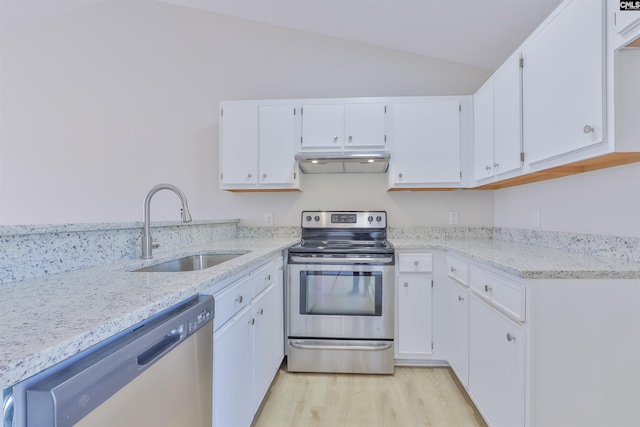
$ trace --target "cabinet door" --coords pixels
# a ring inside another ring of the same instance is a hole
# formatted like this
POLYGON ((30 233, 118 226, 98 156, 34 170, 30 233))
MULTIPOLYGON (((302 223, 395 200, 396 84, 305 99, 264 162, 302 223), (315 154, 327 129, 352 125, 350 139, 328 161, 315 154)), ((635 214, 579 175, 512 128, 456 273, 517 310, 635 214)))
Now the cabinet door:
POLYGON ((255 342, 255 352, 256 356, 255 365, 255 410, 258 409, 280 366, 284 356, 284 323, 283 290, 282 281, 277 281, 263 292, 253 303, 253 309, 256 319, 255 342))
POLYGON ((496 76, 493 81, 494 137, 494 165, 496 175, 498 175, 520 169, 521 167, 522 138, 521 125, 522 100, 521 93, 521 75, 520 58, 517 56, 512 58, 496 76))
POLYGON ((254 184, 258 183, 258 155, 259 133, 259 119, 257 106, 227 106, 222 111, 221 119, 220 160, 221 185, 254 184))
POLYGON ((424 358, 432 353, 432 289, 430 276, 405 276, 401 275, 398 280, 397 291, 397 311, 396 358, 413 359, 424 358))
POLYGON ((295 152, 296 137, 295 106, 291 105, 284 106, 260 106, 259 111, 259 168, 260 176, 259 181, 261 185, 276 184, 294 184, 296 171, 295 152))
POLYGON ((598 0, 574 0, 566 5, 525 47, 523 77, 523 119, 524 141, 528 164, 532 164, 581 149, 603 141, 603 84, 603 25, 602 2, 598 0))
POLYGON ((453 279, 449 278, 446 283, 445 287, 444 308, 444 323, 443 343, 444 349, 450 364, 462 384, 467 386, 468 382, 469 346, 469 289, 460 285, 453 279))
POLYGON ((391 158, 393 174, 393 182, 399 184, 460 183, 460 102, 453 100, 419 103, 393 104, 393 154, 391 158))
POLYGON ((481 180, 493 177, 494 151, 494 138, 493 81, 491 80, 480 88, 473 96, 474 114, 474 176, 475 180, 481 180))
POLYGON ((640 10, 620 10, 620 1, 613 1, 617 10, 615 12, 615 28, 616 32, 620 34, 624 34, 640 26, 640 10))
POLYGON ((214 334, 214 426, 219 427, 247 427, 251 424, 255 411, 253 398, 254 394, 254 353, 253 348, 254 326, 251 322, 255 322, 252 307, 248 306, 214 334))
POLYGON ((358 147, 385 147, 385 108, 384 104, 378 103, 374 104, 347 104, 344 106, 345 112, 345 148, 358 147))
POLYGON ((302 123, 302 148, 307 149, 326 148, 338 150, 342 148, 344 137, 344 106, 341 104, 311 104, 303 106, 302 123))
POLYGON ((472 294, 470 302, 469 372, 469 391, 491 426, 523 426, 525 418, 525 339, 523 326, 509 319, 472 294))

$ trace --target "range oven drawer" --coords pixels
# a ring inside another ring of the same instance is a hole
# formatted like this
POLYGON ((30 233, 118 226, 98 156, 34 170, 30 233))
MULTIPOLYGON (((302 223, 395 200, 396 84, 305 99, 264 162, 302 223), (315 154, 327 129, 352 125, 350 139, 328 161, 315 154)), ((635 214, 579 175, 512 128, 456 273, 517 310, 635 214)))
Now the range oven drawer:
POLYGON ((319 339, 289 339, 287 344, 288 348, 287 366, 289 372, 315 372, 338 373, 381 374, 394 374, 394 352, 393 341, 381 340, 341 340, 319 339))

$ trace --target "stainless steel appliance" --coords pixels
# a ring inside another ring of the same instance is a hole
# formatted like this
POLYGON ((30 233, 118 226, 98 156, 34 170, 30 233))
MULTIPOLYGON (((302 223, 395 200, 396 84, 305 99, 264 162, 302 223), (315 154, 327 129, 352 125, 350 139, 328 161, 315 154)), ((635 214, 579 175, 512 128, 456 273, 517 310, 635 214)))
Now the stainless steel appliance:
POLYGON ((302 238, 300 243, 291 247, 288 256, 288 321, 287 364, 290 372, 335 372, 389 374, 394 371, 394 324, 393 320, 394 248, 386 239, 387 223, 386 212, 324 211, 303 211, 301 220, 302 238))
POLYGON ((78 355, 73 362, 50 368, 33 379, 14 387, 15 414, 13 424, 17 426, 161 426, 212 426, 213 355, 213 331, 214 301, 212 296, 197 296, 147 322, 141 323, 97 350, 78 355))

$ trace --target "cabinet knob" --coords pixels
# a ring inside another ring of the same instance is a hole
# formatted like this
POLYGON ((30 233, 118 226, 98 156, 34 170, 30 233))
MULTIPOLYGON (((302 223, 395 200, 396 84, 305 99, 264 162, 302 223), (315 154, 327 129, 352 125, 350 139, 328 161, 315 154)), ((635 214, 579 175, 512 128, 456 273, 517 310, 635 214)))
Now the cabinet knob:
POLYGON ((403 176, 402 172, 401 174, 400 172, 398 175, 399 178, 402 178, 403 176))
POLYGON ((494 163, 494 167, 497 168, 499 167, 499 163, 494 163))
POLYGON ((255 323, 255 319, 253 318, 248 321, 248 322, 250 325, 254 325, 255 323))
POLYGON ((353 138, 354 137, 350 136, 348 138, 348 142, 351 143, 353 138))
POLYGON ((464 297, 460 296, 458 296, 458 301, 464 301, 464 297))
POLYGON ((583 132, 586 134, 590 133, 594 131, 594 129, 593 127, 589 125, 585 125, 583 129, 583 132))
POLYGON ((506 337, 508 342, 514 341, 516 339, 515 335, 510 334, 512 333, 507 333, 506 337))
POLYGON ((252 177, 252 174, 250 173, 248 173, 247 177, 250 178, 252 177))
POLYGON ((484 287, 485 292, 491 292, 492 290, 492 288, 490 286, 486 285, 484 287))
POLYGON ((239 296, 234 300, 237 301, 238 303, 242 303, 243 301, 243 296, 241 295, 239 296))
POLYGON ((408 282, 404 282, 404 287, 408 287, 409 283, 408 285, 408 282))
POLYGON ((265 173, 263 173, 262 178, 266 178, 267 176, 267 174, 265 173))
POLYGON ((338 139, 338 136, 334 136, 333 141, 335 143, 337 143, 338 139))
POLYGON ((419 265, 419 261, 415 260, 414 262, 414 266, 418 266, 419 265))

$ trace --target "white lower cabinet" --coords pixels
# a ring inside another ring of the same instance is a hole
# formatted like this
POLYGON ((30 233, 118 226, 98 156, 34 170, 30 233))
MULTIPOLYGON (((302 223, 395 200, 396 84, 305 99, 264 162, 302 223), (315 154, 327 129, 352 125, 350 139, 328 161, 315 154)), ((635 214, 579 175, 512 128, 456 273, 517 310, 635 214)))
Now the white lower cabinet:
POLYGON ((469 289, 453 278, 449 277, 444 287, 444 296, 442 302, 443 323, 442 326, 442 343, 444 351, 451 367, 456 374, 461 383, 466 387, 468 383, 469 359, 469 289))
POLYGON ((252 304, 255 321, 255 328, 254 351, 256 358, 254 362, 255 374, 254 411, 257 411, 277 372, 282 362, 284 345, 284 326, 283 285, 281 281, 273 284, 262 293, 252 304))
POLYGON ((469 372, 468 389, 479 410, 491 426, 523 426, 525 422, 525 333, 523 325, 513 321, 473 293, 472 291, 470 305, 469 354, 469 372))
POLYGON ((640 407, 637 403, 640 395, 640 365, 637 361, 640 350, 640 340, 629 338, 640 336, 640 279, 522 279, 472 259, 453 256, 448 252, 445 273, 435 269, 436 287, 445 289, 439 301, 441 321, 434 334, 441 337, 443 359, 447 360, 485 420, 490 427, 620 426, 640 426, 640 407))
POLYGON ((216 294, 216 319, 218 312, 228 313, 230 309, 226 306, 237 307, 237 311, 225 323, 217 324, 214 333, 214 427, 249 427, 284 357, 284 327, 282 258, 279 258, 240 278, 216 294))
POLYGON ((254 329, 251 322, 254 317, 251 307, 247 306, 223 327, 214 332, 214 425, 218 427, 246 427, 251 424, 254 413, 253 384, 254 383, 252 366, 254 365, 253 338, 254 329))
POLYGON ((396 283, 396 315, 395 360, 420 360, 429 358, 432 353, 433 347, 432 326, 433 322, 432 309, 433 305, 432 278, 432 255, 428 253, 398 253, 398 271, 396 283))

